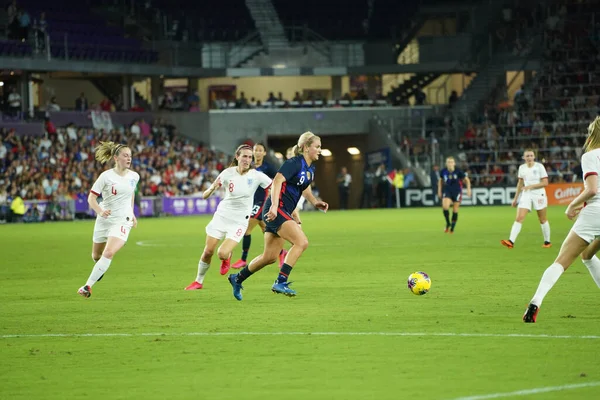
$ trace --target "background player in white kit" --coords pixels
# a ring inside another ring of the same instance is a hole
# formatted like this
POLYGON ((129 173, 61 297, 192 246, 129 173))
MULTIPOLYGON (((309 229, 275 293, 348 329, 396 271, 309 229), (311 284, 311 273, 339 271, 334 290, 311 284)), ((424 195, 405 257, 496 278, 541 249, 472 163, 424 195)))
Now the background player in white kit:
POLYGON ((126 145, 109 142, 101 142, 95 153, 96 160, 103 164, 114 159, 115 167, 105 171, 101 174, 93 185, 88 198, 88 203, 97 215, 93 235, 92 257, 96 263, 85 285, 78 290, 78 294, 87 298, 91 296, 91 288, 107 271, 115 254, 123 247, 128 238, 131 228, 136 226, 137 222, 133 209, 135 189, 140 178, 137 173, 129 169, 132 158, 131 151, 126 145), (100 205, 97 200, 100 195, 103 200, 100 205))
POLYGON ((509 240, 501 240, 501 244, 509 248, 513 248, 522 226, 522 222, 533 207, 537 212, 538 218, 541 225, 544 241, 542 247, 547 248, 551 247, 550 232, 550 227, 547 217, 547 207, 548 203, 545 188, 548 184, 548 176, 544 167, 541 163, 535 162, 535 152, 531 149, 525 149, 523 156, 524 164, 519 167, 518 174, 518 182, 516 192, 512 204, 513 207, 517 207, 517 215, 512 227, 509 240))
POLYGON ((202 289, 204 278, 210 266, 211 259, 220 240, 225 239, 217 251, 219 257, 222 261, 220 273, 224 275, 229 271, 231 254, 246 232, 253 206, 254 194, 259 186, 265 189, 269 188, 272 180, 263 173, 251 168, 253 153, 252 147, 248 145, 242 145, 237 148, 233 165, 222 171, 210 188, 203 193, 203 198, 207 199, 221 186, 225 187, 225 196, 218 206, 213 218, 206 227, 206 244, 199 262, 196 280, 186 287, 185 290, 193 290, 202 289))
POLYGON ((581 162, 584 179, 584 191, 572 201, 565 212, 569 219, 577 219, 560 249, 559 254, 552 265, 545 270, 536 292, 531 300, 523 317, 523 321, 527 323, 535 323, 538 312, 544 298, 563 273, 573 262, 581 254, 585 264, 590 272, 595 283, 600 287, 600 265, 598 258, 589 260, 597 248, 596 238, 600 238, 600 194, 598 190, 598 175, 600 171, 600 116, 596 118, 588 127, 588 136, 584 148, 585 153, 581 156, 581 162))

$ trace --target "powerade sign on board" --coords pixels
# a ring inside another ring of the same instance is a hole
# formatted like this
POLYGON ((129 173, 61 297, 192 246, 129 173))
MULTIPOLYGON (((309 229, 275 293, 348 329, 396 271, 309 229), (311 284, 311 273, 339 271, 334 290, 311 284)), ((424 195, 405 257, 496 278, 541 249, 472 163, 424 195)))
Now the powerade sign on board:
MULTIPOLYGON (((461 205, 466 206, 499 205, 510 205, 516 192, 516 188, 512 187, 507 188, 503 187, 486 187, 484 188, 472 188, 472 193, 471 197, 466 197, 466 190, 463 190, 463 195, 461 205)), ((437 206, 434 202, 434 195, 432 190, 428 188, 426 189, 408 189, 401 191, 401 200, 403 200, 401 207, 416 207, 437 206)))

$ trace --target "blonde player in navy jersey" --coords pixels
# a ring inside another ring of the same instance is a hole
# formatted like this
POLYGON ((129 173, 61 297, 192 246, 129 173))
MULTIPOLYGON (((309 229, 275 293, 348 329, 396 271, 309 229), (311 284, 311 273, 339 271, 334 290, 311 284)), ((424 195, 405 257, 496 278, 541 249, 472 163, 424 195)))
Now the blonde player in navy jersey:
POLYGON ((308 239, 292 215, 296 208, 300 197, 304 196, 317 208, 325 212, 328 210, 328 204, 322 201, 317 200, 312 193, 310 185, 314 178, 315 168, 313 164, 318 159, 321 152, 321 139, 309 131, 300 136, 295 151, 296 156, 284 162, 274 179, 271 194, 265 205, 263 215, 266 223, 265 236, 265 244, 263 253, 254 259, 238 274, 230 274, 229 279, 232 286, 234 297, 238 300, 242 300, 241 290, 243 282, 254 273, 266 266, 275 262, 286 240, 292 244, 284 263, 281 267, 276 281, 272 287, 272 291, 294 297, 297 293, 289 287, 288 277, 297 261, 308 246, 308 239))
POLYGON ((110 266, 114 255, 126 244, 131 228, 136 226, 137 222, 133 209, 135 189, 140 178, 137 173, 129 169, 132 159, 131 151, 126 145, 109 142, 101 142, 95 153, 96 160, 103 164, 113 160, 115 164, 114 168, 105 171, 101 174, 93 185, 88 198, 89 205, 97 214, 93 235, 92 257, 96 263, 85 285, 78 290, 78 294, 86 298, 90 297, 92 293, 92 287, 106 272, 110 266), (100 205, 97 200, 100 195, 103 200, 100 205))
POLYGON ((535 154, 533 149, 526 149, 523 155, 523 159, 526 163, 520 166, 518 172, 518 181, 515 195, 511 205, 517 208, 517 215, 512 227, 509 240, 501 240, 501 244, 508 248, 513 248, 522 226, 522 222, 533 207, 537 212, 538 218, 541 225, 544 241, 542 247, 547 248, 551 247, 550 234, 550 227, 547 217, 547 210, 548 200, 546 195, 545 188, 548 184, 548 176, 546 170, 542 164, 535 161, 535 154))
POLYGON ((193 290, 202 289, 205 276, 210 266, 211 260, 219 242, 225 239, 217 251, 218 257, 222 261, 220 273, 225 276, 230 267, 230 260, 232 252, 242 238, 248 227, 249 220, 252 210, 254 195, 258 187, 267 190, 271 185, 272 180, 268 176, 261 172, 251 168, 253 153, 252 148, 248 145, 241 145, 236 149, 234 162, 230 167, 222 171, 215 181, 203 194, 203 198, 207 199, 221 186, 225 186, 225 194, 210 222, 206 227, 206 244, 199 262, 197 277, 185 290, 193 290))
POLYGON ((559 253, 553 264, 547 268, 543 274, 537 289, 527 308, 522 320, 527 323, 535 323, 539 310, 546 295, 556 283, 565 270, 581 255, 596 284, 600 287, 600 262, 594 255, 598 247, 596 240, 600 235, 600 195, 598 181, 598 174, 600 174, 600 116, 596 118, 588 127, 588 135, 584 147, 584 153, 581 158, 581 163, 584 179, 584 190, 570 203, 565 212, 567 217, 571 220, 576 219, 569 233, 561 246, 559 253))

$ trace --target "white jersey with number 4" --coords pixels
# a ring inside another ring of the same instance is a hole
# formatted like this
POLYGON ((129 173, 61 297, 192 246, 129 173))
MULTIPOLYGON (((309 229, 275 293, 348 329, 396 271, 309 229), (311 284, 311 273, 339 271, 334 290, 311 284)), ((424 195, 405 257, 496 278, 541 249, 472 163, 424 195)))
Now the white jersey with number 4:
POLYGON ((129 169, 124 176, 118 175, 114 169, 110 169, 103 172, 98 178, 92 187, 91 192, 96 195, 102 197, 102 202, 100 206, 104 210, 111 210, 111 214, 108 219, 109 221, 118 219, 122 217, 133 217, 132 199, 135 191, 136 186, 140 178, 139 174, 129 169))
POLYGON ((231 167, 222 171, 219 176, 225 192, 224 198, 219 204, 215 214, 233 221, 243 221, 248 219, 252 211, 254 196, 255 192, 259 186, 266 190, 271 184, 272 180, 268 176, 261 172, 251 168, 247 173, 242 175, 238 172, 237 167, 231 167))
MULTIPOLYGON (((528 167, 527 164, 524 164, 519 167, 518 174, 518 178, 523 179, 524 183, 524 186, 528 186, 536 184, 541 183, 542 179, 549 178, 545 168, 541 163, 535 162, 532 167, 528 167)), ((527 191, 532 195, 540 195, 545 194, 545 188, 540 188, 527 191)))

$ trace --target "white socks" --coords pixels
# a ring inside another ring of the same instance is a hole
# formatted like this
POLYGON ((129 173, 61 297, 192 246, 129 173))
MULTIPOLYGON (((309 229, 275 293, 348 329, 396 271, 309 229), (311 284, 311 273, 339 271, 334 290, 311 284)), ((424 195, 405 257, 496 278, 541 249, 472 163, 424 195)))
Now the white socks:
POLYGON ((198 266, 198 274, 196 280, 199 283, 203 283, 204 278, 210 266, 210 264, 208 264, 200 260, 198 266))
POLYGON ((514 243, 516 240, 521 230, 522 224, 518 222, 514 222, 512 227, 511 230, 509 240, 514 243))
POLYGON ((584 265, 587 267, 594 281, 600 289, 600 259, 595 255, 589 260, 583 260, 584 265))
POLYGON ((544 239, 544 242, 550 242, 550 226, 548 221, 544 222, 546 223, 541 224, 541 227, 544 239))
POLYGON ((85 285, 92 287, 109 268, 112 260, 102 256, 95 264, 91 273, 85 285))
MULTIPOLYGON (((522 227, 522 223, 516 222, 514 222, 512 228, 511 227, 510 238, 509 236, 510 241, 514 243, 516 240, 520 232, 522 227)), ((550 226, 548 221, 544 222, 546 223, 541 224, 542 233, 543 233, 544 242, 550 242, 550 232, 551 234, 550 226)))
POLYGON ((546 269, 542 277, 536 292, 530 303, 532 303, 540 307, 542 303, 544 298, 550 290, 555 284, 558 280, 564 271, 563 266, 557 263, 553 263, 551 266, 546 269))

